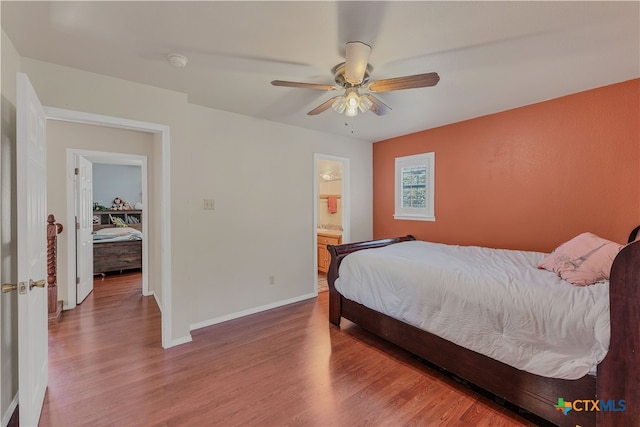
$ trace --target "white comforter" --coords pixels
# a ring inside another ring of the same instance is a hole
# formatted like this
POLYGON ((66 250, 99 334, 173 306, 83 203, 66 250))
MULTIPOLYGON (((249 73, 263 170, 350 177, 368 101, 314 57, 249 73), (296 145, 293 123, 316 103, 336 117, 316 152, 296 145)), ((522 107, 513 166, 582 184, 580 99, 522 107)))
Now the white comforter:
POLYGON ((576 379, 593 372, 608 350, 610 336, 608 282, 582 287, 574 286, 548 271, 537 269, 538 262, 544 257, 543 253, 438 244, 420 241, 409 241, 380 248, 358 251, 344 258, 335 287, 345 297, 439 336, 447 340, 522 370, 547 377, 576 379))
POLYGON ((142 240, 143 236, 139 230, 129 227, 112 227, 110 228, 104 228, 99 230, 93 234, 93 244, 102 243, 123 241, 142 240))

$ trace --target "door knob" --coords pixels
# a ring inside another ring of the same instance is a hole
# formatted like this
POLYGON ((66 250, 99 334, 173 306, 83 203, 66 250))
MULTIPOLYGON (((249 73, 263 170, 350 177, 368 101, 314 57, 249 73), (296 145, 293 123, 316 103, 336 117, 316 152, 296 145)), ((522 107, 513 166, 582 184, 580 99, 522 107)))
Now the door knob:
POLYGON ((2 287, 2 293, 8 293, 12 291, 17 290, 18 285, 16 284, 3 284, 2 287))
POLYGON ((26 294, 27 292, 27 283, 25 282, 20 282, 17 284, 3 284, 2 287, 2 292, 5 293, 12 292, 10 291, 18 290, 19 294, 26 294))
POLYGON ((44 279, 40 280, 34 282, 34 281, 30 279, 29 282, 29 290, 31 290, 34 288, 32 287, 37 287, 44 288, 46 284, 46 282, 44 279))

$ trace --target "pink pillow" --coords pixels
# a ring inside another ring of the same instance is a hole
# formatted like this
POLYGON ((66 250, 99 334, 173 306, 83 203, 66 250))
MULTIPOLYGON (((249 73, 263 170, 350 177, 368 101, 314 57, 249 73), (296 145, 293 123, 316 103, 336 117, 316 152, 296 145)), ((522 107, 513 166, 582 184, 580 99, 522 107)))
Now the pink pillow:
POLYGON ((599 237, 587 231, 562 244, 540 262, 538 267, 557 273, 561 278, 577 286, 586 286, 602 280, 608 280, 614 258, 623 246, 616 243, 599 237))

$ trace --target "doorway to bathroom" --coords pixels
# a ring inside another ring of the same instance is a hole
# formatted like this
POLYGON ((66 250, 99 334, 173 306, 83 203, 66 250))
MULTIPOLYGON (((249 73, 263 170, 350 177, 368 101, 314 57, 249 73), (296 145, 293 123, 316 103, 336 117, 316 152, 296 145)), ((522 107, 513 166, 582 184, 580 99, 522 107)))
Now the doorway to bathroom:
POLYGON ((348 159, 329 155, 315 154, 314 159, 314 183, 315 190, 314 199, 316 232, 315 236, 317 288, 318 292, 328 291, 327 274, 330 263, 330 255, 326 246, 349 242, 349 223, 348 173, 348 159))

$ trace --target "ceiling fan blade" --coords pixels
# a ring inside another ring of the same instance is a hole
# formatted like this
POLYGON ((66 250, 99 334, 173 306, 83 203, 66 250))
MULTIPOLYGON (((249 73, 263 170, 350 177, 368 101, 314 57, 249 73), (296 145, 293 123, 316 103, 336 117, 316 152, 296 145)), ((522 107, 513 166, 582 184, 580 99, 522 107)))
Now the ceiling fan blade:
POLYGON ((368 86, 368 90, 372 92, 382 92, 406 89, 408 89, 435 86, 440 79, 438 74, 434 72, 422 74, 400 77, 375 81, 368 86))
POLYGON ((275 80, 270 83, 275 86, 293 87, 300 88, 304 88, 328 91, 342 89, 332 85, 319 84, 311 83, 293 82, 287 81, 275 80))
POLYGON ((362 83, 368 65, 368 61, 371 50, 370 46, 364 43, 357 41, 349 42, 346 45, 345 73, 344 74, 345 80, 352 85, 357 85, 362 83))
POLYGON ((384 115, 390 112, 391 108, 389 107, 376 97, 370 94, 364 94, 360 97, 364 97, 371 101, 372 104, 369 110, 373 112, 379 116, 384 115))
POLYGON ((333 103, 334 103, 336 99, 340 98, 340 96, 335 96, 330 99, 307 113, 307 115, 316 115, 323 112, 331 107, 333 103))

